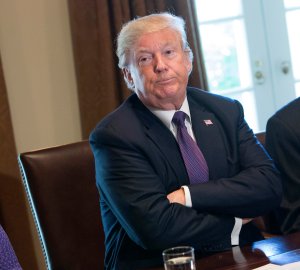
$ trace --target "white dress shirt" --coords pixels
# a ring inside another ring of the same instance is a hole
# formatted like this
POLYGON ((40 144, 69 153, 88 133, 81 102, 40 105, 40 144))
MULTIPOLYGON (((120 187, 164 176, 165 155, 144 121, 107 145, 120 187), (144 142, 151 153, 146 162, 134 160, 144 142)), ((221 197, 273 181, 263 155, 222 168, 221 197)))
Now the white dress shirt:
MULTIPOLYGON (((157 108, 148 107, 148 109, 162 121, 165 125, 172 133, 177 140, 177 129, 176 125, 172 122, 172 119, 176 110, 167 110, 169 111, 156 109, 157 108)), ((187 116, 185 120, 185 124, 187 128, 189 134, 193 139, 195 142, 195 137, 192 128, 192 121, 190 113, 189 105, 186 97, 179 111, 183 111, 187 116)), ((235 218, 235 224, 232 231, 231 236, 231 244, 234 245, 238 245, 239 243, 239 235, 242 225, 242 219, 238 218, 235 218)), ((183 190, 184 189, 186 205, 188 207, 192 207, 192 202, 190 192, 188 186, 182 186, 183 190)))

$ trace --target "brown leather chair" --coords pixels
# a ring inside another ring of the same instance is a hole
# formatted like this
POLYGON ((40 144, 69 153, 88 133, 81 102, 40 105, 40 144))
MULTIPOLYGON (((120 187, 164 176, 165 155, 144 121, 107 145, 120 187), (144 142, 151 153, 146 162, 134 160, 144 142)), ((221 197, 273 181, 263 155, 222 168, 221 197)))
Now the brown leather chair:
POLYGON ((100 217, 99 196, 95 182, 95 176, 94 159, 88 141, 81 142, 34 151, 24 153, 20 154, 18 159, 24 185, 39 236, 46 264, 48 269, 58 269, 73 270, 77 269, 90 270, 103 269, 104 253, 104 238, 102 225, 100 217))
POLYGON ((259 141, 264 147, 265 145, 265 132, 258 132, 260 133, 256 133, 255 135, 259 141))

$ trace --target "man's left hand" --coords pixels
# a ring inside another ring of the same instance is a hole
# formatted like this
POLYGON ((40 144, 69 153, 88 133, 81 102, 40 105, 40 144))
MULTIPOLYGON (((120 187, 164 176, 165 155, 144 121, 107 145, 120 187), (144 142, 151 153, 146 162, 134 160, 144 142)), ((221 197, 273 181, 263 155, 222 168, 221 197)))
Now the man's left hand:
POLYGON ((167 195, 167 197, 170 203, 177 203, 181 204, 185 206, 186 205, 184 189, 182 188, 181 188, 177 190, 172 192, 171 193, 167 195))

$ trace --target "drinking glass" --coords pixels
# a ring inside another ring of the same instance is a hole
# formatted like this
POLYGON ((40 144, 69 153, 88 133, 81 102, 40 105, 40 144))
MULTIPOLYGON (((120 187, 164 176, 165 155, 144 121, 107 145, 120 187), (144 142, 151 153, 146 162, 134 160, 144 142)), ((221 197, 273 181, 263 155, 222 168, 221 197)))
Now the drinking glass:
POLYGON ((189 246, 177 246, 179 247, 174 247, 164 250, 162 254, 163 256, 164 266, 165 270, 196 270, 195 263, 194 248, 189 246))

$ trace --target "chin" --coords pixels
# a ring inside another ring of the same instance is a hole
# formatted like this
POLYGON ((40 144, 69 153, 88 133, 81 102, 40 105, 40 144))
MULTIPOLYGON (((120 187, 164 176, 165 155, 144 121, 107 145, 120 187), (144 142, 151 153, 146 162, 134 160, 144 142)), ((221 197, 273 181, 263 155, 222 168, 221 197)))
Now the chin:
POLYGON ((168 97, 177 96, 179 92, 178 87, 172 86, 167 86, 169 87, 164 87, 157 90, 156 92, 160 94, 159 95, 163 98, 163 97, 168 98, 168 97))

